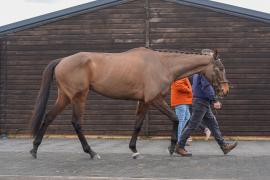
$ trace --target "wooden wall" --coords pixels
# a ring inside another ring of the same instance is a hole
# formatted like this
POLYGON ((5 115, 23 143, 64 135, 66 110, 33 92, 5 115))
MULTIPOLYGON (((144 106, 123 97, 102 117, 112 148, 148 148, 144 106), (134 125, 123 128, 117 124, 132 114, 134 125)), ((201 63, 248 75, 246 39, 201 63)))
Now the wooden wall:
POLYGON ((4 127, 6 116, 5 108, 6 102, 6 95, 5 97, 6 89, 6 82, 7 84, 6 77, 6 59, 5 57, 6 51, 5 52, 6 47, 5 38, 4 37, 0 39, 0 134, 4 134, 5 132, 5 125, 4 127))
MULTIPOLYGON (((220 52, 227 71, 228 77, 234 87, 226 98, 222 100, 223 104, 223 109, 217 112, 217 116, 221 129, 227 135, 270 135, 270 123, 269 119, 270 111, 270 33, 270 24, 260 22, 249 19, 238 17, 201 8, 179 5, 158 0, 150 0, 150 41, 151 47, 156 48, 186 49, 190 48, 199 49, 208 48, 213 49, 217 48, 220 52)), ((155 125, 150 125, 152 131, 158 134, 161 126, 165 121, 162 120, 165 118, 155 111, 150 114, 150 123, 155 125)))
MULTIPOLYGON (((89 13, 80 15, 37 27, 10 34, 8 38, 7 56, 8 60, 7 90, 7 112, 6 127, 9 133, 29 133, 29 122, 41 81, 41 74, 46 65, 52 60, 70 55, 80 51, 119 52, 127 50, 135 47, 144 46, 145 42, 145 14, 144 1, 139 0, 89 13)), ((136 104, 135 102, 120 100, 113 100, 91 92, 87 106, 83 128, 87 130, 87 134, 105 134, 124 135, 129 134, 133 127, 136 104)), ((74 132, 71 122, 71 107, 69 106, 55 121, 49 129, 48 133, 54 133, 73 134, 74 132)), ((54 84, 52 95, 50 99, 50 106, 54 101, 56 93, 54 84)))
MULTIPOLYGON (((223 110, 218 111, 218 117, 222 131, 227 135, 270 135, 270 123, 268 119, 270 106, 270 58, 270 25, 265 23, 217 12, 207 9, 183 5, 157 0, 149 0, 149 9, 145 8, 146 0, 135 0, 127 3, 79 15, 62 20, 17 32, 8 34, 5 55, 7 61, 6 92, 6 116, 1 124, 11 133, 29 133, 29 121, 34 105, 40 84, 42 70, 51 60, 73 54, 79 51, 120 52, 134 47, 145 46, 148 40, 152 48, 190 49, 217 48, 221 53, 228 75, 229 79, 234 87, 227 98, 223 100, 224 106, 223 110)), ((109 99, 91 92, 89 98, 83 127, 87 134, 130 135, 134 125, 136 102, 109 99)), ((145 124, 143 134, 152 135, 168 135, 171 128, 168 118, 153 109, 148 113, 148 120, 145 124)), ((55 121, 47 133, 73 134, 73 129, 71 125, 71 111, 69 106, 55 121)), ((53 103, 56 93, 54 84, 49 104, 53 103)), ((1 55, 1 64, 4 59, 1 55)))
POLYGON ((2 120, 4 119, 3 114, 3 108, 4 104, 3 99, 3 93, 2 95, 3 89, 3 84, 4 82, 2 78, 3 76, 3 72, 2 74, 3 68, 3 62, 2 58, 3 60, 2 56, 3 52, 2 51, 3 47, 2 43, 3 43, 2 39, 0 39, 0 134, 2 134, 2 124, 3 124, 2 120))

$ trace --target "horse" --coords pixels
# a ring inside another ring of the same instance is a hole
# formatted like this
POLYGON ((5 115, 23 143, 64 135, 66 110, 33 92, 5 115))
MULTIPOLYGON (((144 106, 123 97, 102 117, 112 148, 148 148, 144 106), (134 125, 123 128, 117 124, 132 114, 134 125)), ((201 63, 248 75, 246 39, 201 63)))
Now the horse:
POLYGON ((225 70, 217 51, 207 50, 203 50, 199 53, 174 52, 168 51, 155 50, 149 48, 141 47, 118 53, 80 52, 67 57, 51 61, 43 71, 42 80, 39 92, 31 120, 32 121, 33 147, 30 152, 33 158, 37 158, 37 150, 48 127, 56 117, 68 104, 72 104, 72 118, 71 122, 81 143, 84 152, 90 155, 92 159, 101 157, 91 149, 82 131, 81 125, 88 93, 92 90, 100 94, 111 98, 138 101, 137 105, 135 125, 129 145, 129 149, 133 152, 132 157, 135 159, 140 155, 136 147, 136 142, 149 106, 153 106, 168 117, 172 121, 171 146, 170 154, 172 155, 177 141, 177 133, 178 121, 174 112, 166 102, 165 97, 173 81, 197 73, 203 74, 213 86, 217 95, 222 97, 228 94, 229 90, 229 83, 227 79, 225 70), (53 76, 55 76, 58 90, 58 96, 51 110, 44 116, 49 95, 50 85, 53 80, 53 76))

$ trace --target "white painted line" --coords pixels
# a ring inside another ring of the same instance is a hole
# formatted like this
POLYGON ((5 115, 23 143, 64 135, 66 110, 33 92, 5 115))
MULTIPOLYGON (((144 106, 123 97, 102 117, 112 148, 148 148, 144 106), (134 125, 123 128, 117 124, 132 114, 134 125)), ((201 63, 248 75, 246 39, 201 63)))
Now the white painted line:
POLYGON ((235 179, 187 179, 169 178, 141 178, 123 177, 97 177, 79 176, 33 176, 7 175, 0 175, 0 180, 237 180, 235 179))

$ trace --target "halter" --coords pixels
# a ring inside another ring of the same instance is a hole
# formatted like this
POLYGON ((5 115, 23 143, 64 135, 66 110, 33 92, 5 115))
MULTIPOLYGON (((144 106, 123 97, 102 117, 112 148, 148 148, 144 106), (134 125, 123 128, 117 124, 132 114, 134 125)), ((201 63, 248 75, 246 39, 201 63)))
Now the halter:
POLYGON ((220 84, 227 83, 231 83, 228 81, 219 81, 220 84))
MULTIPOLYGON (((215 82, 214 81, 215 77, 214 79, 214 75, 212 75, 212 83, 214 88, 219 90, 219 85, 222 84, 228 83, 229 85, 229 81, 227 80, 218 81, 217 83, 215 82)), ((215 57, 217 58, 214 60, 214 65, 219 67, 223 66, 221 67, 224 68, 220 58, 219 57, 215 57)))

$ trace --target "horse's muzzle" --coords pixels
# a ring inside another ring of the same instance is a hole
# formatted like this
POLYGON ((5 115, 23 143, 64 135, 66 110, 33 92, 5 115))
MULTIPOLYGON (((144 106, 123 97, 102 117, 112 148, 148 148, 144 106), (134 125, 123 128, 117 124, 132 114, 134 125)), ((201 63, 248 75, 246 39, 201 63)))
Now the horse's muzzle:
POLYGON ((230 87, 229 83, 224 83, 220 86, 222 86, 221 90, 222 89, 223 96, 227 96, 227 95, 229 92, 230 87))

